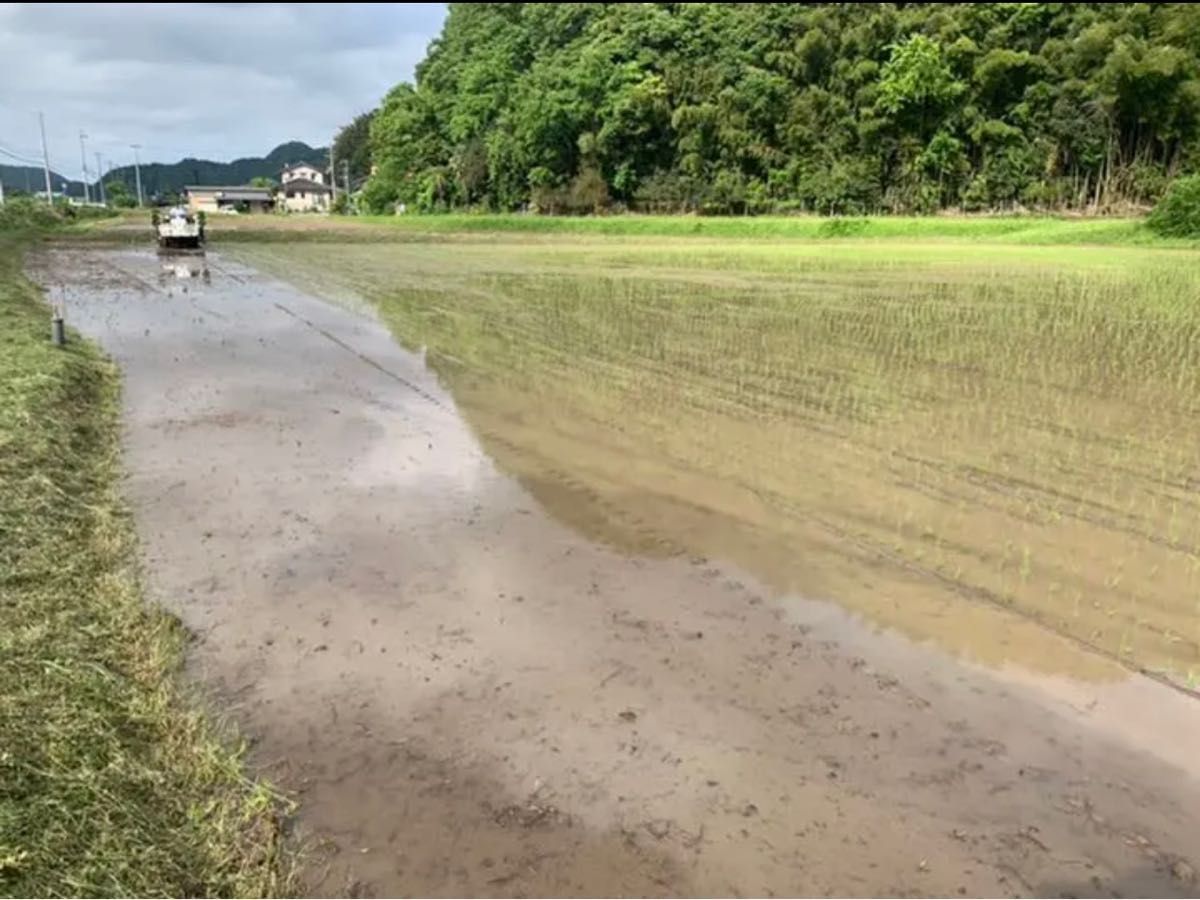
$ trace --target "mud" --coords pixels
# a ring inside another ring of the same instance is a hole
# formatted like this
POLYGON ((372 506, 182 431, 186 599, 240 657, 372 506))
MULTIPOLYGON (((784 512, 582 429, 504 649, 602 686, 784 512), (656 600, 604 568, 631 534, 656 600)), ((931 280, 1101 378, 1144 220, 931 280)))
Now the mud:
MULTIPOLYGON (((1200 284, 1183 260, 1145 250, 1119 258, 1097 279, 1097 262, 1062 261, 1052 279, 1037 255, 1004 266, 992 247, 958 248, 954 264, 927 262, 882 245, 846 257, 829 247, 766 240, 724 247, 686 238, 628 243, 593 237, 530 240, 493 234, 488 239, 381 245, 295 241, 241 242, 229 248, 243 262, 339 304, 354 294, 368 298, 402 346, 422 351, 490 458, 569 528, 633 556, 714 556, 754 574, 777 593, 832 600, 889 629, 987 665, 1013 664, 1052 676, 1104 679, 1131 667, 1195 688, 1200 666, 1195 598, 1200 594, 1200 493, 1190 487, 1200 446, 1199 360, 1178 359, 1178 376, 1163 373, 1174 328, 1153 310, 1190 304, 1200 284), (1094 364, 1106 356, 1088 335, 1112 314, 1160 324, 1122 344, 1153 349, 1147 359, 1098 391, 1094 364), (1047 329, 1025 330, 1003 317, 1044 308, 1080 311, 1065 324, 1073 339, 1046 341, 1047 329), (960 316, 983 316, 983 329, 956 330, 960 316), (1061 636, 1100 653, 1061 653, 1061 636), (1043 369, 1034 377, 1013 352, 1043 369), (1004 301, 987 299, 1001 285, 1004 301)), ((908 249, 933 256, 948 249, 931 244, 908 249)))
POLYGON ((910 895, 1195 895, 1200 851, 1200 705, 1144 678, 1086 684, 978 669, 864 625, 836 607, 772 593, 717 559, 638 558, 591 542, 547 515, 524 487, 494 466, 418 356, 402 351, 370 317, 323 303, 217 256, 207 259, 208 278, 166 278, 153 255, 114 251, 46 250, 31 266, 73 326, 100 340, 124 369, 128 481, 152 593, 197 633, 192 670, 254 743, 254 762, 300 800, 298 839, 308 842, 304 889, 312 894, 663 895, 887 894, 910 895))

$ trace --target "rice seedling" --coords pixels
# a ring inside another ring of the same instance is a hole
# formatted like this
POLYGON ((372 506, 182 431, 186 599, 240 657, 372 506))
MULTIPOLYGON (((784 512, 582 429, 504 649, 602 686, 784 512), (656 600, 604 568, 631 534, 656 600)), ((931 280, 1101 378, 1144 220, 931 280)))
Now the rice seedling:
POLYGON ((934 639, 973 658, 1088 674, 1099 670, 1062 652, 1047 634, 1090 646, 1116 660, 1185 679, 1200 661, 1200 418, 1200 269, 1188 251, 1003 246, 954 241, 720 242, 704 239, 494 236, 377 244, 239 243, 236 251, 270 270, 333 293, 351 290, 375 303, 402 343, 422 348, 494 459, 578 528, 634 553, 681 552, 727 559, 753 571, 777 589, 833 599, 917 638, 934 639))

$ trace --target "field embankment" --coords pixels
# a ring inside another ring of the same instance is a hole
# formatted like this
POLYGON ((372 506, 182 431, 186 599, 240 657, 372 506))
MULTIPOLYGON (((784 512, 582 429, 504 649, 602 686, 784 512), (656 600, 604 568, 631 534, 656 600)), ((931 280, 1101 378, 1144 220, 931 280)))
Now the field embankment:
POLYGON ((248 779, 236 753, 192 702, 178 677, 187 636, 174 618, 142 602, 133 528, 120 494, 119 374, 94 345, 74 337, 64 349, 50 345, 48 306, 20 270, 25 239, 0 233, 0 893, 12 896, 88 895, 159 896, 269 895, 287 888, 279 853, 278 799, 265 785, 248 779))
MULTIPOLYGON (((1158 237, 1138 218, 1023 216, 841 217, 789 216, 723 217, 648 215, 620 215, 580 217, 513 214, 448 214, 387 216, 237 215, 209 217, 208 228, 216 247, 225 242, 315 241, 320 242, 401 242, 466 236, 474 240, 493 240, 502 235, 604 237, 612 239, 679 238, 832 242, 850 240, 890 242, 937 241, 964 243, 1064 246, 1123 246, 1195 249, 1200 241, 1158 237)), ((94 226, 83 237, 91 241, 143 244, 151 237, 147 212, 137 211, 94 226)))
POLYGON ((457 215, 429 216, 370 216, 363 220, 409 233, 504 232, 608 236, 733 238, 798 240, 863 239, 950 239, 1008 243, 1051 244, 1165 244, 1135 218, 1071 218, 1042 216, 830 217, 802 216, 722 217, 630 215, 580 217, 523 215, 457 215))

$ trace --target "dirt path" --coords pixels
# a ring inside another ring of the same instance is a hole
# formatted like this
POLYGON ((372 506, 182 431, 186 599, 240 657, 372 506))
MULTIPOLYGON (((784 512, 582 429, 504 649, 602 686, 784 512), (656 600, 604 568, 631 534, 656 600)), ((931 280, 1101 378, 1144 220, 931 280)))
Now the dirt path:
POLYGON ((549 519, 518 485, 496 471, 423 366, 370 319, 320 302, 219 258, 211 258, 211 280, 165 276, 154 256, 59 249, 36 259, 34 275, 67 302, 70 322, 102 341, 125 368, 129 482, 154 593, 196 631, 195 669, 255 742, 255 760, 301 799, 301 834, 320 842, 308 869, 308 891, 383 895, 1196 894, 1200 838, 1200 704, 1143 679, 1093 686, 1050 685, 983 672, 863 627, 828 605, 767 596, 750 579, 709 560, 632 560, 592 544, 549 519))

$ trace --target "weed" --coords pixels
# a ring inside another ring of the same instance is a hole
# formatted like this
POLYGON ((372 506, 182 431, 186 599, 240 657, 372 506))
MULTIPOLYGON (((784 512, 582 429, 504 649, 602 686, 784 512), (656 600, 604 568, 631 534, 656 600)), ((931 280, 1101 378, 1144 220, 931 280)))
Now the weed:
POLYGON ((176 619, 141 601, 131 520, 119 496, 118 376, 114 366, 76 335, 65 349, 50 345, 48 308, 19 271, 20 242, 0 234, 0 893, 12 896, 108 895, 127 896, 268 895, 288 890, 278 825, 281 802, 266 786, 247 779, 238 753, 190 701, 177 677, 186 637, 176 619))

